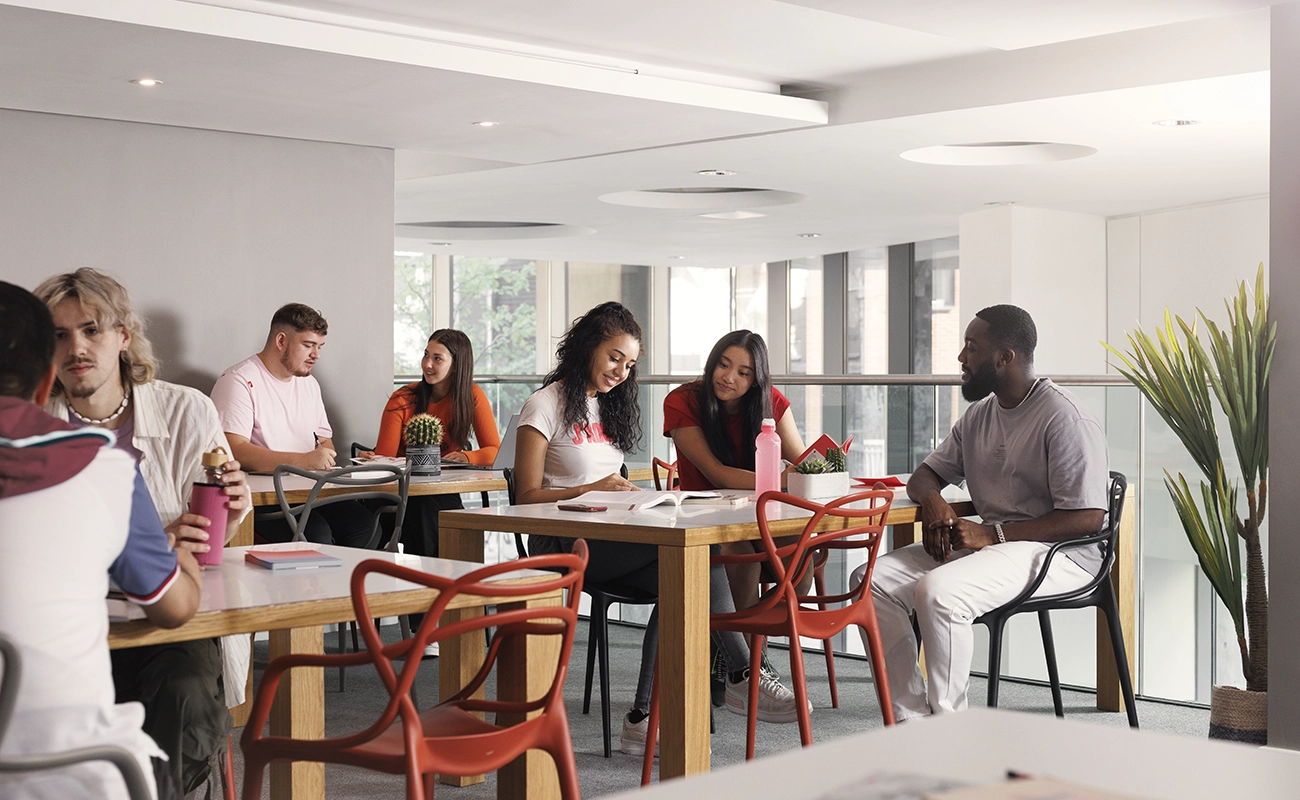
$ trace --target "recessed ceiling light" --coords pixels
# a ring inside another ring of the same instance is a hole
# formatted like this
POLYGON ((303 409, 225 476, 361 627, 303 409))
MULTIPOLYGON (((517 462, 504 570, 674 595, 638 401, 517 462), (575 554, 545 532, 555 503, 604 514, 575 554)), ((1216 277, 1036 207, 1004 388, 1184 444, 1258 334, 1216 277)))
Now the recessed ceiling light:
POLYGON ((678 260, 686 259, 685 258, 687 257, 680 255, 672 255, 668 257, 671 259, 678 260))
POLYGON ((983 203, 983 205, 988 206, 1010 206, 1015 204, 1015 201, 991 201, 983 203))
POLYGON ((1199 120, 1179 119, 1166 119, 1153 122, 1154 125, 1166 127, 1178 127, 1195 125, 1199 123, 1199 120))
POLYGON ((142 78, 133 80, 131 82, 144 87, 154 87, 162 84, 162 81, 151 78, 142 78))
POLYGON ((723 177, 735 175, 736 171, 721 169, 706 169, 704 170, 700 170, 696 173, 701 176, 718 177, 723 177))
POLYGON ((477 121, 471 124, 479 127, 488 128, 498 126, 500 123, 493 121, 489 121, 485 120, 483 121, 477 121))
POLYGON ((757 218, 767 216, 762 213, 743 210, 730 211, 701 214, 697 216, 707 218, 729 220, 735 220, 757 218))
POLYGON ((818 238, 822 235, 819 233, 802 233, 798 235, 801 238, 818 238))
POLYGON ((451 246, 452 242, 428 242, 429 245, 438 247, 451 246))

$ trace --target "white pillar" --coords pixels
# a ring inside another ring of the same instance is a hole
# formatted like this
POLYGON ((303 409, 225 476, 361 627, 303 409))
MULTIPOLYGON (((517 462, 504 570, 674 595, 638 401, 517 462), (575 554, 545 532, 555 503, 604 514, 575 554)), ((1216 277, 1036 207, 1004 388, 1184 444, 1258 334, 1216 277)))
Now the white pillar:
POLYGON ((1106 356, 1099 342, 1107 336, 1106 269, 1106 220, 1098 216, 1006 204, 963 215, 959 219, 962 316, 968 321, 979 309, 1004 302, 1022 307, 1033 316, 1039 335, 1035 369, 1041 374, 1105 374, 1106 356))

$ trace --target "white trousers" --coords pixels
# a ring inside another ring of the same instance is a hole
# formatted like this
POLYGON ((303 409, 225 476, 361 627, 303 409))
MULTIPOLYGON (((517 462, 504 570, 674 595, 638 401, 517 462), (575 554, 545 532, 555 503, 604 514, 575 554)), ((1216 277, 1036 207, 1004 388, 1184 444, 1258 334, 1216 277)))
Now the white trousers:
MULTIPOLYGON (((934 561, 918 542, 878 558, 872 577, 872 592, 879 622, 893 707, 897 719, 965 710, 974 648, 973 619, 1012 600, 1030 583, 1050 545, 1037 542, 1008 542, 973 551, 956 551, 945 564, 934 561), (918 666, 918 646, 909 617, 915 611, 925 648, 929 691, 918 666)), ((1059 552, 1052 560, 1049 572, 1034 596, 1048 595, 1085 586, 1093 576, 1059 552)), ((866 565, 853 571, 851 586, 860 585, 866 565)))

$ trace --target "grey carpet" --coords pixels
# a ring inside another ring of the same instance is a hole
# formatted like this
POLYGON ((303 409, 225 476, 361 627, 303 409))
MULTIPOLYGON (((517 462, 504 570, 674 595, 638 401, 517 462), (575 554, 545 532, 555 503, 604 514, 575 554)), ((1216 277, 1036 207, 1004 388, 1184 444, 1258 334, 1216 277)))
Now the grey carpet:
MULTIPOLYGON (((595 797, 635 787, 639 783, 641 759, 617 752, 621 715, 627 712, 635 687, 642 630, 622 625, 610 625, 614 754, 610 760, 603 757, 598 691, 595 687, 591 715, 581 714, 586 628, 581 624, 566 687, 566 700, 583 796, 595 797)), ((819 653, 807 653, 814 741, 828 741, 883 726, 867 662, 845 657, 836 658, 841 708, 831 708, 824 660, 819 653)), ((372 721, 387 699, 379 681, 369 666, 348 671, 346 693, 338 690, 337 670, 326 672, 326 735, 337 735, 356 730, 372 721)), ((326 768, 327 796, 341 800, 403 797, 404 783, 402 777, 331 765, 326 768)), ((1147 730, 1205 738, 1208 728, 1209 710, 1139 700, 1140 724, 1147 730)), ((745 719, 722 709, 715 709, 716 731, 712 738, 712 763, 715 767, 744 761, 745 719)), ((1053 713, 1049 688, 1004 681, 999 704, 1004 708, 1047 714, 1053 713)), ((1063 694, 1066 716, 1102 725, 1126 726, 1125 714, 1096 711, 1093 694, 1068 690, 1063 694)), ((755 756, 760 757, 800 746, 797 725, 758 724, 755 756)), ((484 784, 461 788, 439 786, 439 797, 457 800, 489 800, 496 795, 495 776, 489 776, 484 784)), ((422 704, 432 702, 437 692, 437 659, 424 660, 417 686, 422 704)), ((982 703, 987 688, 984 679, 974 678, 969 692, 973 703, 982 703)), ((783 675, 789 676, 787 651, 773 648, 772 661, 783 675)), ((254 655, 258 671, 266 666, 266 643, 258 643, 254 655)), ((236 729, 236 775, 242 790, 242 762, 236 729)), ((397 637, 397 626, 385 627, 385 639, 397 637)), ((327 635, 327 647, 332 647, 336 637, 327 635)), ((262 797, 269 796, 264 784, 262 797)))

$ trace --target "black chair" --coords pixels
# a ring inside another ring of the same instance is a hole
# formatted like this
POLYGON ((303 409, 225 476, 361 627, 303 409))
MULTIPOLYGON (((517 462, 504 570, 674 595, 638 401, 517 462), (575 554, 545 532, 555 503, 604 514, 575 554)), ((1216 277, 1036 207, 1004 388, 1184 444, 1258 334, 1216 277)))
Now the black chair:
MULTIPOLYGON (((122 774, 130 800, 151 800, 152 794, 139 763, 131 752, 119 746, 102 745, 55 753, 37 755, 7 756, 0 759, 0 773, 10 773, 49 770, 89 761, 107 761, 113 764, 122 774)), ((0 663, 3 667, 3 678, 0 682, 0 741, 4 738, 16 704, 22 672, 21 656, 16 644, 8 637, 0 633, 0 663)))
POLYGON ((1127 483, 1123 474, 1111 471, 1109 488, 1108 529, 1094 536, 1057 543, 1049 549, 1036 578, 1015 598, 1001 607, 980 616, 973 621, 989 628, 988 707, 997 707, 1000 673, 1000 659, 1003 630, 1007 620, 1015 614, 1037 612, 1043 641, 1056 717, 1064 716, 1059 676, 1049 615, 1050 610, 1097 607, 1105 614, 1130 727, 1138 729, 1138 720, 1116 597, 1111 578, 1118 541, 1127 483), (1102 566, 1092 581, 1077 590, 1040 597, 1031 597, 1043 581, 1053 557, 1062 550, 1100 544, 1103 556, 1102 566))
MULTIPOLYGON (((303 470, 289 465, 279 465, 273 471, 273 483, 281 510, 292 534, 292 541, 298 542, 305 541, 306 522, 314 510, 337 502, 367 500, 371 515, 370 533, 365 549, 377 549, 381 535, 380 517, 385 511, 395 511, 395 526, 386 548, 389 552, 397 552, 409 494, 409 472, 401 467, 389 465, 360 465, 340 468, 324 473, 303 470), (288 502, 283 485, 284 475, 295 475, 307 478, 314 482, 306 502, 294 507, 288 502), (363 490, 321 498, 319 493, 328 485, 355 487, 363 490), (399 490, 395 493, 378 488, 396 481, 399 490), (362 472, 367 473, 382 472, 382 475, 352 476, 362 472), (363 489, 374 487, 370 492, 363 489)), ((403 638, 410 638, 409 618, 404 615, 399 618, 403 638)), ((338 645, 340 652, 346 652, 344 627, 341 623, 338 627, 338 645)), ((350 623, 354 650, 359 648, 355 623, 350 623)), ((345 672, 340 666, 340 691, 345 690, 345 672)))
MULTIPOLYGON (((608 609, 614 603, 648 605, 657 604, 657 595, 614 583, 597 583, 584 580, 583 591, 591 597, 588 647, 583 706, 583 714, 589 714, 591 702, 593 679, 593 667, 599 655, 600 696, 603 713, 603 733, 604 757, 612 757, 611 707, 609 681, 608 609)), ((516 500, 513 470, 508 468, 503 471, 507 486, 509 502, 513 506, 516 500)), ((515 533, 515 541, 519 558, 528 556, 522 534, 515 533)), ((621 476, 627 479, 628 471, 625 463, 621 468, 621 476)))

